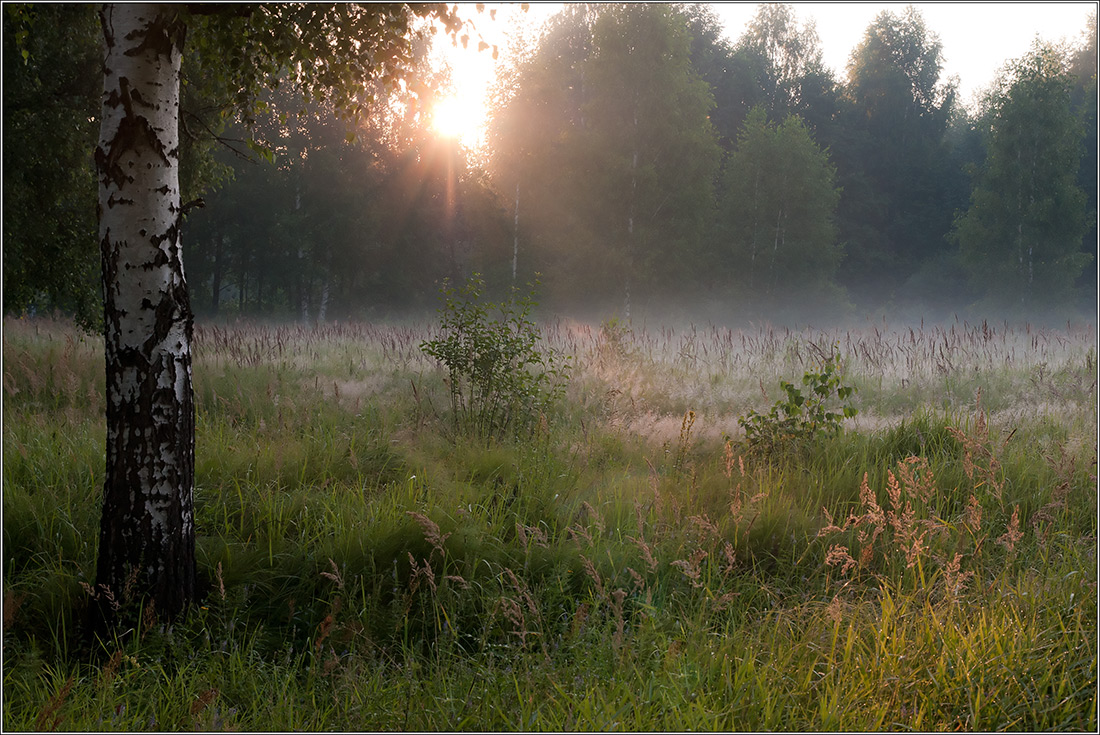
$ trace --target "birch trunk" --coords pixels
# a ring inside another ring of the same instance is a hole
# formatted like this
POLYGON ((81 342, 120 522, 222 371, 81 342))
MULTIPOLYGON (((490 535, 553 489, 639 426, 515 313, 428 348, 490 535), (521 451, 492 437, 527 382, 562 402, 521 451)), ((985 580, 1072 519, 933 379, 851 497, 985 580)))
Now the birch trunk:
POLYGON ((215 246, 213 270, 213 280, 211 290, 212 297, 211 310, 213 315, 217 315, 219 311, 222 286, 222 275, 224 243, 225 237, 220 233, 215 239, 215 246))
POLYGON ((181 260, 178 115, 181 53, 186 28, 171 5, 107 4, 100 10, 105 46, 103 101, 100 138, 95 157, 99 181, 100 235, 103 267, 106 371, 106 469, 93 618, 98 631, 130 619, 136 610, 130 603, 152 604, 157 615, 171 617, 184 610, 194 598, 196 586, 195 544, 193 520, 194 422, 191 364, 192 314, 181 260))
POLYGON ((514 238, 513 249, 512 272, 512 285, 516 288, 518 260, 518 243, 519 221, 520 191, 520 184, 517 179, 515 196, 514 219, 514 238))

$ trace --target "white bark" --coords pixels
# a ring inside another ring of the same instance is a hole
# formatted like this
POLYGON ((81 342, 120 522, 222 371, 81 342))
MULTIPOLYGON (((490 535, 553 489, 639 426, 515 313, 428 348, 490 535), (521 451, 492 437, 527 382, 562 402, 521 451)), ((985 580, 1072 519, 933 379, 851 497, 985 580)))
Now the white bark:
POLYGON ((96 161, 99 178, 100 236, 103 259, 107 408, 107 468, 97 581, 119 592, 119 583, 134 571, 140 592, 151 594, 161 611, 172 614, 188 602, 194 591, 194 542, 192 504, 194 459, 194 428, 190 344, 192 320, 181 258, 178 117, 183 28, 172 5, 108 4, 101 10, 105 47, 102 117, 96 161))

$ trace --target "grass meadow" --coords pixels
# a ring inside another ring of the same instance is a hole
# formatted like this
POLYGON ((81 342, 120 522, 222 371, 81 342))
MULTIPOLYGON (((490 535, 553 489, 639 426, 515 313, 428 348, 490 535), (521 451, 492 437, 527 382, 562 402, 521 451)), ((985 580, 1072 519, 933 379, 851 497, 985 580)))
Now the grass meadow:
POLYGON ((193 350, 197 414, 196 517, 203 599, 187 618, 168 625, 148 609, 138 630, 118 641, 85 644, 81 623, 95 569, 105 438, 102 340, 57 321, 5 319, 3 335, 3 730, 11 730, 1097 730, 1097 337, 1094 324, 1045 328, 987 323, 894 327, 881 322, 850 330, 589 325, 563 320, 542 324, 545 342, 573 359, 566 397, 523 440, 478 441, 451 430, 445 372, 419 349, 432 325, 333 324, 316 328, 246 324, 197 327, 193 350), (779 380, 795 381, 835 350, 859 412, 841 431, 787 452, 749 452, 737 419, 749 409, 764 412, 780 397, 779 380))

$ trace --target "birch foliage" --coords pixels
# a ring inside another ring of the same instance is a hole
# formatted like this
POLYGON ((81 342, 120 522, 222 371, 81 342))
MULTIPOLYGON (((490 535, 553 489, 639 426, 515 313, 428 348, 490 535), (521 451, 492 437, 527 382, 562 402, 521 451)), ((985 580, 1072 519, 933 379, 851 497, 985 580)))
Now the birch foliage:
POLYGON ((1029 54, 1007 65, 1001 82, 989 98, 987 157, 979 173, 968 210, 958 219, 954 233, 971 276, 994 304, 1024 308, 1059 305, 1071 296, 1074 283, 1091 258, 1079 248, 1086 225, 1086 196, 1076 183, 1082 143, 1082 123, 1070 104, 1073 83, 1062 54, 1053 46, 1037 42, 1029 54))

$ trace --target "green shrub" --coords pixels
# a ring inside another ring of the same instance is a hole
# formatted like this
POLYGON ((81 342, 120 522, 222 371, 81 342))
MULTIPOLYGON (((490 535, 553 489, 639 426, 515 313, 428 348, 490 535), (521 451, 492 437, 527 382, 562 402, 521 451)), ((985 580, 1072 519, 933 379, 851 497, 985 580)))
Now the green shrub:
POLYGON ((804 395, 803 390, 785 381, 780 381, 780 386, 787 396, 775 403, 767 414, 760 414, 750 409, 745 416, 738 419, 746 434, 746 443, 751 452, 767 454, 800 447, 820 436, 839 434, 842 420, 856 416, 858 410, 848 402, 837 408, 830 408, 833 397, 844 402, 855 392, 856 388, 841 384, 839 354, 834 354, 823 362, 820 372, 806 372, 802 378, 802 385, 809 390, 804 395))
POLYGON ((445 303, 440 309, 440 337, 420 343, 421 350, 445 365, 449 375, 448 385, 455 432, 468 434, 482 439, 501 438, 511 430, 516 434, 533 431, 552 405, 563 395, 568 375, 568 359, 541 345, 541 333, 530 317, 535 303, 530 294, 517 299, 517 293, 499 304, 485 301, 482 296, 485 281, 475 273, 458 292, 447 282, 441 291, 445 303))

